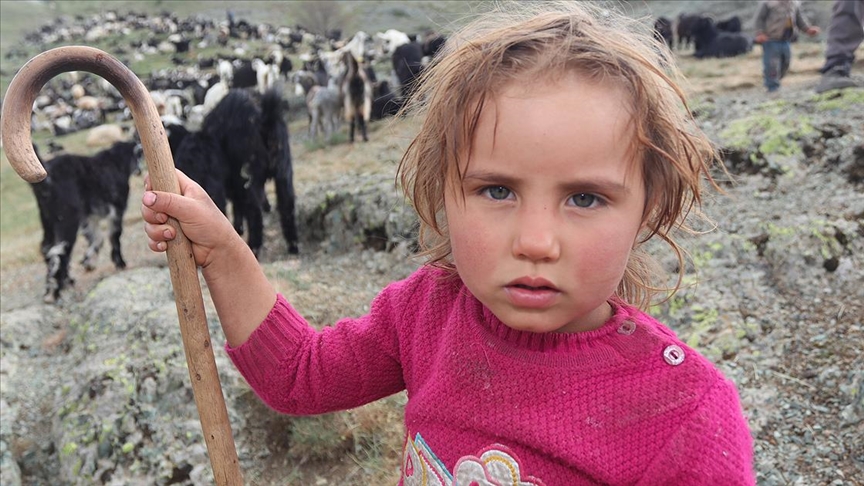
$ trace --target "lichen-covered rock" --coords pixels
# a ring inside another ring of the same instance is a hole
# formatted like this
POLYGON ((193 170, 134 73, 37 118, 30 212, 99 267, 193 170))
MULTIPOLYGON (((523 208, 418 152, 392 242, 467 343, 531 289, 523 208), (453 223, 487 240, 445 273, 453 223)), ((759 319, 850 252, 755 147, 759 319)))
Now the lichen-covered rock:
MULTIPOLYGON (((212 478, 191 385, 167 269, 145 268, 129 271, 103 280, 78 307, 77 317, 70 323, 69 332, 73 346, 66 384, 57 398, 54 433, 60 466, 60 476, 66 484, 212 484, 212 478)), ((242 380, 217 345, 217 364, 227 387, 234 387, 242 380)), ((208 322, 215 343, 225 342, 211 309, 208 322)))
POLYGON ((324 184, 298 197, 298 217, 301 237, 305 243, 319 246, 329 253, 352 251, 365 248, 388 252, 403 241, 416 241, 417 216, 406 202, 401 192, 394 184, 392 176, 385 174, 371 174, 367 176, 348 178, 324 184))
MULTIPOLYGON (((0 477, 5 486, 21 486, 21 472, 19 467, 13 456, 7 443, 5 440, 0 440, 0 477)), ((4 408, 8 407, 8 405, 4 400, 0 400, 0 405, 4 408)))

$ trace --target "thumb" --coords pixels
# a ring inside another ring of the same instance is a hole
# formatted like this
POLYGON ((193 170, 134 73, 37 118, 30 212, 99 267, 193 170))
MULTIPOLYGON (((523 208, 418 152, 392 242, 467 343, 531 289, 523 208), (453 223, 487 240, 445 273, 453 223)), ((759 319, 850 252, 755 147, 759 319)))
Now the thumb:
POLYGON ((195 201, 181 195, 169 192, 159 191, 146 191, 142 197, 142 203, 156 213, 163 213, 179 221, 182 221, 191 216, 195 201))
POLYGON ((141 198, 141 202, 149 208, 158 213, 164 213, 176 219, 181 219, 185 213, 183 201, 184 197, 177 194, 161 191, 147 191, 141 198))

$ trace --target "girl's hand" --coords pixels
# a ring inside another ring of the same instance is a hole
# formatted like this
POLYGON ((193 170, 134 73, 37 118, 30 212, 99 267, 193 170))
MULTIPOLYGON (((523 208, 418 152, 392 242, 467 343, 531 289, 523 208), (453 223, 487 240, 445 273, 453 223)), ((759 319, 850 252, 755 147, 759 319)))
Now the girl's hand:
POLYGON ((819 27, 815 26, 810 26, 806 31, 807 34, 812 37, 818 35, 821 31, 819 27))
POLYGON ((176 230, 166 223, 171 216, 178 221, 183 232, 192 244, 193 256, 198 266, 207 267, 220 253, 220 249, 229 248, 239 242, 245 244, 227 219, 204 190, 194 181, 180 171, 176 170, 180 188, 180 194, 176 194, 151 190, 149 175, 145 179, 145 192, 142 198, 141 213, 145 222, 145 232, 148 238, 148 246, 154 252, 164 252, 167 248, 167 242, 176 238, 176 230))

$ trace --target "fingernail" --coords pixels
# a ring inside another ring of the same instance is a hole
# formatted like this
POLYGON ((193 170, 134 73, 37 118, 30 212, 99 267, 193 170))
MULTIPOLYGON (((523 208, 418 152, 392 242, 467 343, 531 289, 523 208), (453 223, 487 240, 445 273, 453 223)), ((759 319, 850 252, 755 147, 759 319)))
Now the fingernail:
POLYGON ((167 244, 164 242, 158 242, 157 244, 157 248, 161 251, 163 251, 167 249, 167 244))
POLYGON ((171 230, 167 229, 166 228, 163 232, 163 237, 167 238, 165 239, 169 239, 173 238, 173 236, 171 230))
POLYGON ((151 192, 145 192, 142 198, 143 203, 147 206, 152 206, 156 201, 156 197, 155 193, 151 192))

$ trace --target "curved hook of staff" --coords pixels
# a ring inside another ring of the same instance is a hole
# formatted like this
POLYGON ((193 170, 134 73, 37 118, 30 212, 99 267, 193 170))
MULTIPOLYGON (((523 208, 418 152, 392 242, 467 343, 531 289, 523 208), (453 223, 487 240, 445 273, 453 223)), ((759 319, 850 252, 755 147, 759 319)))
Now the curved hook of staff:
MULTIPOLYGON (((56 48, 35 56, 22 67, 9 85, 3 104, 1 128, 3 147, 12 166, 20 176, 29 182, 38 182, 48 175, 33 150, 30 129, 33 102, 45 83, 58 74, 69 71, 87 71, 103 77, 118 89, 132 113, 147 163, 152 187, 156 190, 179 193, 179 185, 174 170, 174 163, 163 127, 155 105, 146 88, 133 72, 115 58, 101 50, 84 46, 69 46, 56 48)), ((194 395, 216 484, 221 485, 242 485, 242 477, 207 326, 200 284, 189 241, 182 232, 177 221, 172 219, 168 222, 177 230, 177 236, 168 246, 167 255, 179 318, 182 338, 194 395)))

